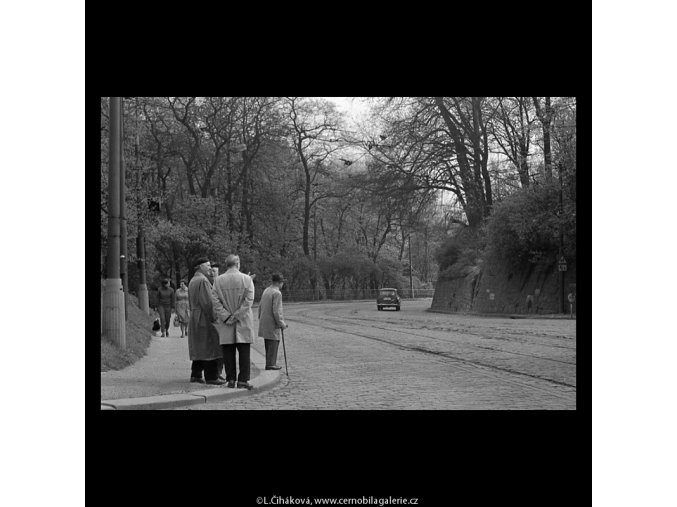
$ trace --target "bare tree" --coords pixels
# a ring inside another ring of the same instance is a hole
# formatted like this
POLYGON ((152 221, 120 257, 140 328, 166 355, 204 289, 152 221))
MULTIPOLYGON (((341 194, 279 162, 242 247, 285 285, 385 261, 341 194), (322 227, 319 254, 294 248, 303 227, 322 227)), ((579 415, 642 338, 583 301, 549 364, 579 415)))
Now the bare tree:
POLYGON ((551 105, 551 97, 544 97, 544 105, 541 105, 540 98, 538 97, 532 97, 533 102, 535 107, 537 116, 542 125, 543 131, 543 146, 545 173, 545 178, 547 182, 552 181, 553 176, 551 146, 551 124, 553 117, 553 111, 551 105))
POLYGON ((523 97, 498 97, 497 101, 499 112, 490 126, 494 139, 502 151, 517 169, 522 187, 529 187, 529 168, 530 146, 532 131, 532 125, 534 121, 533 110, 529 98, 523 97))

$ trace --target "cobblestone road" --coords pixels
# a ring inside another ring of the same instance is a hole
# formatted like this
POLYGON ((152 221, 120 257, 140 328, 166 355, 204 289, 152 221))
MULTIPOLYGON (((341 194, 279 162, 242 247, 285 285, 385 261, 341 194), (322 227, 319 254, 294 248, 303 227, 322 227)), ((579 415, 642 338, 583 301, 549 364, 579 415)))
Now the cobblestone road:
MULTIPOLYGON (((576 409, 576 343, 575 320, 557 319, 510 319, 441 314, 426 312, 432 301, 428 300, 403 301, 401 312, 377 311, 375 303, 285 304, 285 315, 290 327, 285 333, 289 376, 272 390, 229 401, 182 408, 188 410, 257 409, 576 409)), ((283 351, 280 345, 278 364, 284 365, 283 351)), ((264 345, 259 337, 254 347, 262 351, 264 345)))

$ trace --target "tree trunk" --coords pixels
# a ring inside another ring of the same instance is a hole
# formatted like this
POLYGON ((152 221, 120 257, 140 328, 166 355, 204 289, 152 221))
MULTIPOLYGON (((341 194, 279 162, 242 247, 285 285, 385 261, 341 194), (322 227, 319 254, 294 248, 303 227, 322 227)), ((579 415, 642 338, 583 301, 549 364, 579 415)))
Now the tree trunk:
POLYGON ((544 147, 545 169, 545 175, 548 182, 552 181, 553 177, 552 163, 550 130, 551 122, 551 110, 550 97, 545 97, 545 120, 543 124, 544 134, 544 147))
POLYGON ((250 213, 249 208, 249 191, 248 178, 249 180, 248 170, 245 152, 243 152, 243 156, 242 195, 242 200, 240 213, 240 217, 238 247, 246 237, 245 226, 246 226, 247 216, 250 213))
POLYGON ((543 129, 544 151, 544 155, 545 175, 546 181, 551 182, 553 177, 551 151, 551 139, 550 135, 552 115, 551 102, 551 97, 545 97, 545 110, 542 109, 537 97, 532 97, 536 111, 537 116, 541 122, 543 129))
POLYGON ((528 155, 528 149, 525 143, 523 137, 519 143, 520 162, 518 170, 521 184, 523 188, 527 188, 529 185, 529 178, 528 155))
POLYGON ((309 243, 309 228, 311 204, 310 203, 311 179, 310 170, 306 159, 302 152, 302 148, 301 141, 299 141, 298 146, 299 153, 305 173, 304 204, 303 235, 303 239, 302 243, 304 254, 308 257, 310 256, 309 243))
POLYGON ((455 124, 450 112, 445 105, 442 97, 435 97, 435 102, 451 135, 456 152, 456 156, 459 167, 459 172, 465 192, 465 202, 464 209, 468 222, 469 228, 476 229, 481 226, 483 217, 483 193, 481 187, 477 189, 478 183, 481 185, 481 180, 479 172, 473 178, 473 173, 468 159, 467 152, 462 136, 455 124))
POLYGON ((230 154, 227 150, 226 161, 226 203, 227 211, 228 229, 230 233, 230 238, 232 241, 232 235, 234 231, 234 221, 233 202, 232 198, 233 192, 232 173, 232 169, 230 157, 230 154))

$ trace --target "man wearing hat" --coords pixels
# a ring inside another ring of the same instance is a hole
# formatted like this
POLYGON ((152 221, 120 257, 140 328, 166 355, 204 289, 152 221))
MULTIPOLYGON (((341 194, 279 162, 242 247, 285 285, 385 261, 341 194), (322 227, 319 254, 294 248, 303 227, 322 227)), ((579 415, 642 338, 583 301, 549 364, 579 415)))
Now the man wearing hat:
POLYGON ((285 329, 289 326, 284 322, 281 289, 285 281, 281 274, 272 274, 272 284, 263 291, 258 311, 259 327, 258 332, 258 336, 264 338, 266 358, 266 370, 278 370, 282 368, 276 365, 279 343, 281 335, 281 329, 285 329))
POLYGON ((235 387, 236 375, 238 388, 252 389, 249 383, 250 373, 250 346, 254 339, 253 316, 251 308, 254 300, 254 284, 251 276, 240 272, 240 260, 238 255, 229 255, 225 262, 226 271, 215 279, 212 294, 212 300, 215 317, 215 326, 218 332, 222 349, 228 387, 235 387), (236 350, 239 357, 239 375, 237 375, 236 360, 236 350))
POLYGON ((225 381, 218 379, 217 361, 222 355, 218 334, 212 323, 214 316, 211 293, 212 287, 207 277, 211 269, 209 259, 203 256, 196 259, 193 264, 195 272, 188 286, 190 313, 188 340, 189 357, 192 362, 190 381, 215 385, 223 385, 225 381), (204 370, 205 380, 201 379, 204 370))

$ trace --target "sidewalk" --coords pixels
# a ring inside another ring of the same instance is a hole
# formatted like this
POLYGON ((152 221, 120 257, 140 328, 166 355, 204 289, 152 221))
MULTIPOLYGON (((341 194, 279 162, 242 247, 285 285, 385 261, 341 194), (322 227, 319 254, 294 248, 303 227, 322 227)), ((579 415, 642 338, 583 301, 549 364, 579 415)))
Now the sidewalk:
POLYGON ((255 388, 250 390, 207 385, 189 382, 191 365, 188 355, 187 337, 180 338, 180 328, 170 326, 170 337, 153 337, 146 355, 133 364, 121 370, 101 372, 101 410, 140 410, 172 408, 188 405, 221 401, 260 392, 277 384, 284 374, 283 370, 265 370, 265 356, 263 352, 263 338, 256 338, 251 348, 251 357, 252 363, 250 384, 255 388))

